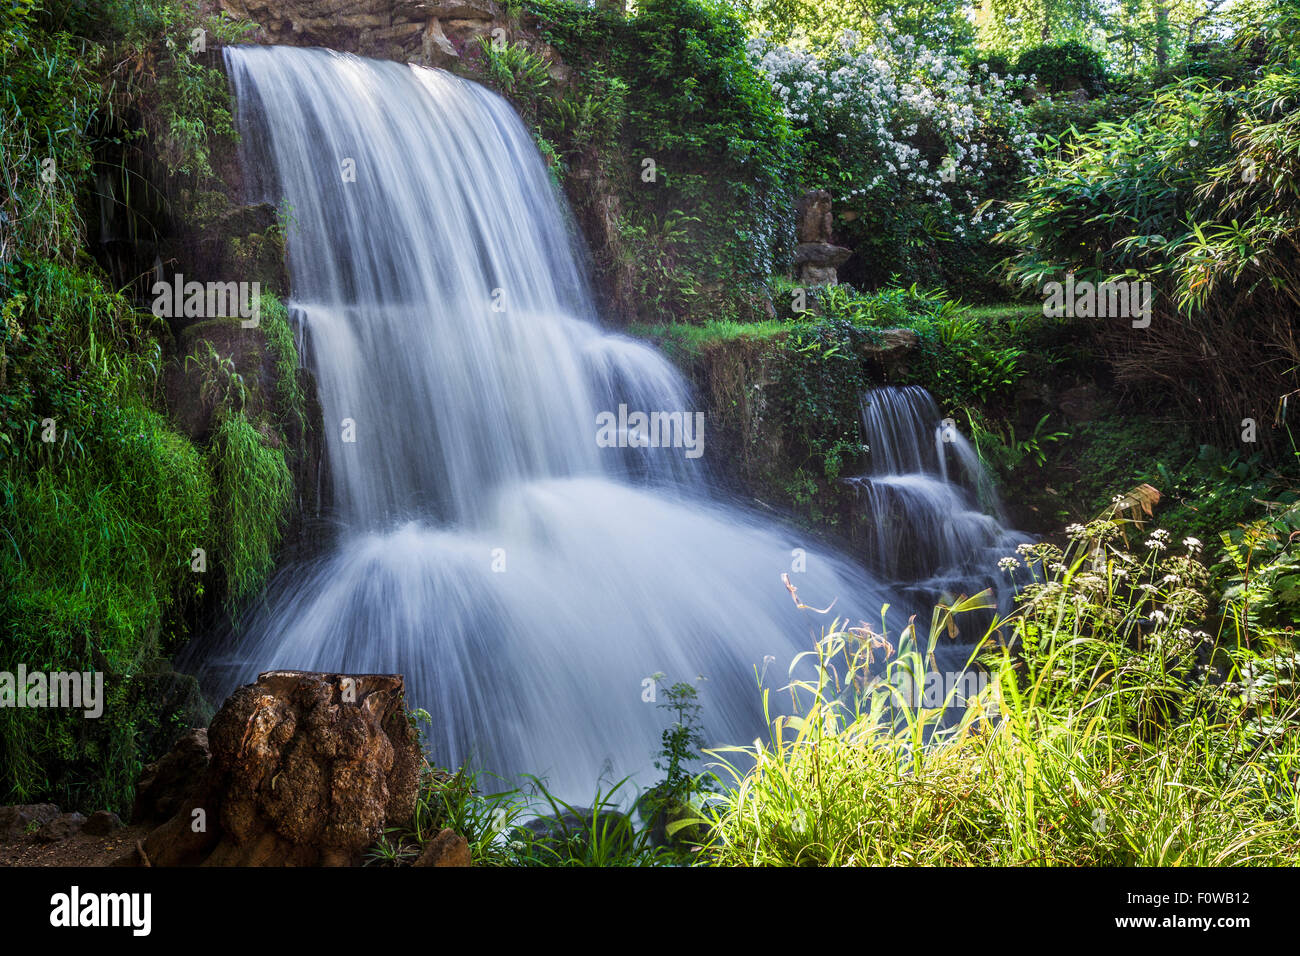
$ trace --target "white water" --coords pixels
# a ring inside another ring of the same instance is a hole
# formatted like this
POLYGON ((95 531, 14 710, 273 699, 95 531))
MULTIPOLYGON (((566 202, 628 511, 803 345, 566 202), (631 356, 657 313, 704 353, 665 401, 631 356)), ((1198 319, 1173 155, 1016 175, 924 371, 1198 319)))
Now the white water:
POLYGON ((589 799, 598 778, 655 777, 650 763, 668 716, 644 698, 645 680, 656 672, 701 683, 703 718, 710 743, 745 743, 764 733, 755 672, 772 656, 768 683, 782 686, 789 662, 829 620, 797 611, 781 582, 797 548, 807 550, 806 572, 791 575, 806 602, 876 622, 889 602, 894 632, 904 620, 897 596, 858 566, 711 494, 698 462, 678 448, 622 450, 597 446, 597 413, 619 409, 695 412, 679 375, 655 350, 600 329, 562 207, 529 135, 505 100, 446 73, 305 48, 227 48, 252 198, 291 204, 290 270, 305 356, 320 388, 339 533, 323 555, 287 568, 272 582, 264 604, 223 648, 204 648, 206 673, 224 691, 268 668, 403 673, 410 703, 432 713, 431 758, 448 767, 467 760, 501 774, 538 773, 563 799, 589 799), (343 420, 355 422, 355 442, 344 441, 343 420), (355 168, 355 182, 344 182, 345 160, 355 168))
POLYGON ((811 645, 809 616, 795 608, 780 579, 797 547, 808 550, 806 573, 795 575, 804 598, 875 619, 890 595, 862 570, 745 511, 709 497, 698 462, 679 449, 598 448, 596 415, 625 403, 632 411, 695 411, 677 372, 652 348, 601 331, 555 190, 525 128, 502 98, 447 73, 304 48, 230 48, 226 52, 255 197, 291 204, 290 268, 308 359, 320 387, 339 534, 326 555, 283 571, 233 643, 206 658, 225 689, 274 667, 405 674, 409 703, 432 713, 432 757, 447 766, 469 759, 500 774, 537 773, 565 799, 589 799, 599 776, 648 775, 667 716, 644 698, 644 680, 659 671, 678 681, 702 676, 703 719, 711 742, 746 742, 764 732, 755 673, 770 654, 778 686, 793 655, 811 645), (342 441, 344 418, 355 420, 355 444, 342 441), (355 161, 356 182, 343 182, 344 159, 355 161), (504 312, 492 310, 495 289, 504 289, 504 312))
MULTIPOLYGON (((1030 538, 1005 527, 992 482, 973 448, 950 421, 945 423, 934 400, 924 388, 911 386, 872 389, 862 397, 864 434, 869 448, 869 472, 852 480, 864 509, 871 517, 872 535, 863 554, 867 566, 898 586, 910 604, 924 606, 991 588, 1007 610, 1009 579, 996 568, 996 561, 1030 538)), ((981 629, 987 620, 977 615, 968 623, 981 629)))

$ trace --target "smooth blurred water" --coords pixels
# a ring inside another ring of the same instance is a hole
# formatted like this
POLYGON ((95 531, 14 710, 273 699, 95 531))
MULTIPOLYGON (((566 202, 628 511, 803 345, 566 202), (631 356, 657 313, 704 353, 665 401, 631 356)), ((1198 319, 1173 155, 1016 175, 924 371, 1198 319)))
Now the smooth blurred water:
MULTIPOLYGON (((996 567, 999 558, 1015 554, 1015 548, 1031 538, 1005 526, 992 481, 977 454, 952 421, 943 419, 935 401, 923 387, 909 386, 871 389, 862 398, 862 417, 870 465, 866 474, 849 479, 857 490, 863 510, 870 516, 871 533, 862 555, 869 568, 902 590, 909 605, 925 607, 990 588, 1005 612, 1010 604, 1010 579, 996 567)), ((988 622, 985 616, 973 615, 970 621, 958 623, 979 632, 988 622)))
POLYGON ((452 767, 466 759, 501 774, 538 773, 566 799, 589 799, 598 778, 654 780, 651 762, 669 717, 646 698, 646 679, 656 673, 701 682, 702 715, 710 743, 747 743, 764 732, 756 671, 781 687, 790 661, 829 621, 796 609, 780 578, 806 550, 806 572, 792 574, 806 602, 878 622, 882 604, 899 600, 860 567, 710 493, 702 459, 690 460, 682 448, 605 448, 596 443, 598 412, 695 412, 680 375, 655 350, 600 329, 564 210, 529 134, 504 99, 448 73, 313 49, 250 47, 225 50, 238 110, 250 196, 290 205, 289 264, 305 357, 320 387, 339 534, 325 554, 282 570, 234 637, 200 650, 208 682, 225 691, 270 667, 405 674, 409 703, 432 713, 432 759, 452 767), (355 442, 345 441, 344 419, 354 422, 355 442))

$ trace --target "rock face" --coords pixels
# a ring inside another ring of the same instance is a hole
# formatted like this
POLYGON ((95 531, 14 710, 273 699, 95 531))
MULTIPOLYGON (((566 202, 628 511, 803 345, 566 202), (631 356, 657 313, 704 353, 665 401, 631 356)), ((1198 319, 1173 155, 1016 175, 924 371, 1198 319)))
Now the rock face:
POLYGON ((838 280, 836 269, 852 255, 852 250, 832 244, 833 219, 831 211, 831 194, 825 190, 813 190, 804 194, 796 204, 796 236, 798 243, 795 250, 794 266, 798 280, 807 285, 834 285, 838 280))
MULTIPOLYGON (((402 677, 395 675, 346 675, 274 670, 236 691, 220 709, 206 735, 211 757, 194 793, 142 843, 143 861, 151 865, 350 865, 359 862, 361 852, 389 827, 408 823, 414 812, 421 755, 405 710, 402 677)), ((161 779, 181 765, 194 766, 201 752, 200 740, 195 736, 182 740, 182 750, 161 761, 144 793, 153 806, 168 805, 161 779)))
POLYGON ((206 441, 211 433, 220 396, 205 394, 203 388, 203 368, 191 362, 204 355, 209 344, 222 361, 228 361, 244 382, 247 398, 244 409, 250 421, 276 418, 277 411, 273 406, 277 385, 276 357, 268 346, 263 328, 243 328, 239 317, 227 318, 203 319, 186 327, 178 337, 176 360, 167 364, 164 370, 164 390, 169 415, 180 431, 199 442, 206 441))
POLYGON ((158 823, 171 817, 192 801, 210 763, 207 728, 196 728, 187 732, 162 759, 147 766, 137 785, 132 818, 134 823, 158 823))
POLYGON ((473 55, 478 37, 494 37, 494 30, 511 30, 503 4, 488 0, 266 0, 219 0, 220 8, 233 18, 257 21, 267 42, 301 46, 323 46, 367 56, 411 62, 448 69, 465 57, 473 55))
POLYGON ((298 522, 305 516, 315 515, 329 505, 331 489, 326 458, 323 415, 314 377, 302 366, 294 372, 302 404, 302 418, 280 406, 280 372, 263 327, 244 328, 240 317, 204 319, 186 326, 177 337, 173 358, 164 365, 164 395, 170 417, 180 431, 199 443, 208 442, 214 428, 218 404, 229 401, 204 388, 214 360, 226 364, 241 377, 247 397, 242 409, 271 448, 285 448, 299 504, 286 538, 294 538, 304 530, 298 522))

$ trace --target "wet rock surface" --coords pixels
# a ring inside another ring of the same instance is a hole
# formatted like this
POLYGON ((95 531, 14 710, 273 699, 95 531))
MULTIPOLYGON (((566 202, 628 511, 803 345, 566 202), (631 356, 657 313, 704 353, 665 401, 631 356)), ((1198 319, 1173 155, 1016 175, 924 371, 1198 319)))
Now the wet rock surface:
POLYGON ((30 835, 60 815, 59 807, 51 803, 17 805, 0 807, 0 843, 14 842, 30 835))

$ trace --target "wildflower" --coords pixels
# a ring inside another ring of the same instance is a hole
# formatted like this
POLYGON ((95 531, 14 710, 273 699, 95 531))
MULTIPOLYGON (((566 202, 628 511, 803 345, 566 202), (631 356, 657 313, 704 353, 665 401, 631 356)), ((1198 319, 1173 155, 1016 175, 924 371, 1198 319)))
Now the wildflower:
POLYGON ((1008 556, 1001 558, 998 562, 998 568, 1004 571, 1012 572, 1020 567, 1020 564, 1015 557, 1008 556))
POLYGON ((1182 540, 1182 544, 1192 553, 1196 553, 1200 551, 1203 546, 1201 541, 1194 537, 1188 537, 1182 540))

